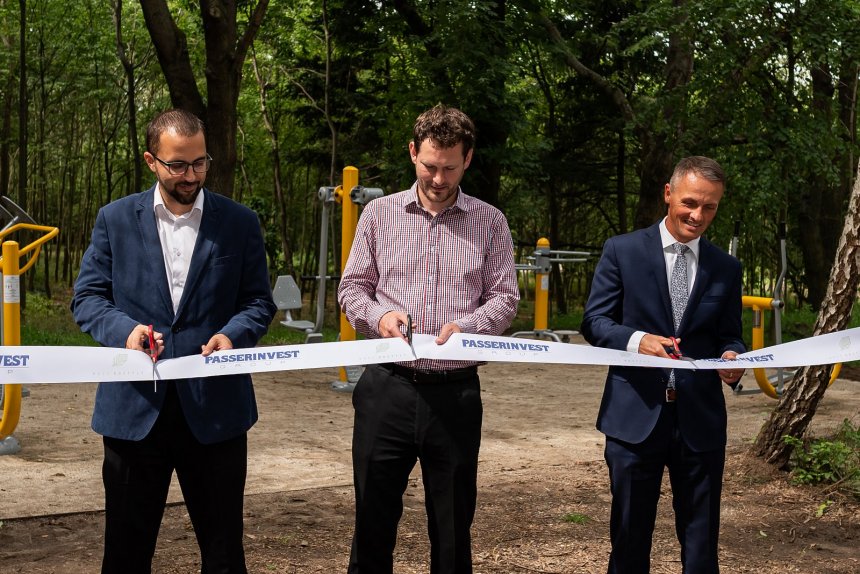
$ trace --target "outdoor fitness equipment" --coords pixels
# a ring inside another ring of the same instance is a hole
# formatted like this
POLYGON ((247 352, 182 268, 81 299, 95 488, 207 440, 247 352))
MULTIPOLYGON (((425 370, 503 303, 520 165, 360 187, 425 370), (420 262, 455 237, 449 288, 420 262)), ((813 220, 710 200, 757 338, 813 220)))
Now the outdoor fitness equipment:
MULTIPOLYGON (((780 252, 780 271, 774 287, 772 297, 751 296, 747 295, 742 296, 743 307, 752 309, 753 313, 752 340, 752 350, 757 350, 764 347, 764 330, 763 311, 773 311, 774 345, 782 344, 782 335, 781 316, 785 303, 781 296, 787 271, 786 232, 785 222, 781 222, 778 229, 780 252)), ((781 396, 786 378, 795 372, 780 368, 776 368, 776 374, 769 377, 764 368, 754 368, 753 371, 759 387, 767 396, 777 399, 781 396)), ((734 234, 730 243, 729 251, 732 256, 736 256, 740 226, 740 221, 735 221, 734 234)), ((841 369, 841 363, 837 363, 832 368, 829 385, 837 378, 841 369)), ((733 389, 734 393, 739 394, 744 387, 739 382, 733 389)))
MULTIPOLYGON (((7 346, 17 346, 21 344, 20 321, 20 301, 21 297, 20 276, 36 263, 43 244, 54 237, 59 233, 59 229, 55 227, 36 225, 26 213, 5 196, 0 201, 2 208, 0 215, 11 215, 10 220, 0 232, 0 240, 19 231, 30 231, 42 233, 40 237, 20 249, 17 241, 3 241, 0 262, 2 269, 3 297, 2 345, 7 346), (29 254, 29 258, 22 265, 21 259, 29 254)), ((2 418, 0 418, 0 454, 12 454, 20 450, 20 446, 12 435, 19 421, 22 395, 22 385, 18 384, 2 385, 2 418)))
MULTIPOLYGON (((301 292, 292 277, 279 277, 273 291, 273 296, 279 309, 284 310, 287 316, 281 323, 287 327, 306 332, 306 343, 322 342, 322 329, 326 296, 326 283, 334 277, 328 275, 328 221, 330 205, 337 203, 342 205, 341 244, 341 272, 345 266, 355 237, 358 218, 358 205, 364 206, 371 201, 384 195, 383 189, 377 188, 367 188, 359 185, 359 169, 348 165, 342 171, 342 185, 335 187, 320 187, 316 195, 322 204, 319 249, 318 275, 311 277, 318 282, 316 313, 315 322, 293 320, 288 310, 301 308, 301 292), (349 200, 346 200, 346 190, 349 190, 349 200)), ((338 391, 351 392, 364 369, 360 365, 339 368, 339 379, 331 384, 332 389, 338 391)), ((342 311, 340 315, 338 341, 351 341, 356 339, 355 331, 346 318, 342 311)))
POLYGON ((571 251, 551 250, 549 239, 541 237, 538 241, 533 255, 526 258, 533 263, 515 265, 517 271, 535 271, 534 326, 533 330, 516 332, 511 335, 515 337, 546 338, 558 342, 569 342, 570 337, 579 333, 574 330, 553 330, 548 328, 549 292, 549 276, 552 264, 569 263, 579 263, 587 261, 591 254, 583 251, 571 251))

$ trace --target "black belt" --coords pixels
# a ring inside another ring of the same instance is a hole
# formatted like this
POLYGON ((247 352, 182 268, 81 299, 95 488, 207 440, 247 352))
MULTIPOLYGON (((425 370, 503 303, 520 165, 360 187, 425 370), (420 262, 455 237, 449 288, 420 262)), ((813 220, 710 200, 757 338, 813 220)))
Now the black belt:
POLYGON ((398 376, 402 377, 414 383, 423 384, 431 384, 454 383, 476 378, 478 374, 477 370, 477 366, 472 366, 458 369, 438 371, 424 371, 418 370, 392 363, 379 364, 379 366, 398 376))

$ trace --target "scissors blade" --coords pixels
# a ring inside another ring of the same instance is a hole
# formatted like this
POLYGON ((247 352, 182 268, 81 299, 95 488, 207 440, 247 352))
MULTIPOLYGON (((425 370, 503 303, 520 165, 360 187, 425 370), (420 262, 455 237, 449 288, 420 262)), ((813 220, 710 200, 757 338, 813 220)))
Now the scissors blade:
POLYGON ((413 355, 417 361, 417 356, 414 349, 413 342, 413 338, 412 319, 411 314, 407 314, 407 325, 406 332, 407 341, 409 345, 413 355))

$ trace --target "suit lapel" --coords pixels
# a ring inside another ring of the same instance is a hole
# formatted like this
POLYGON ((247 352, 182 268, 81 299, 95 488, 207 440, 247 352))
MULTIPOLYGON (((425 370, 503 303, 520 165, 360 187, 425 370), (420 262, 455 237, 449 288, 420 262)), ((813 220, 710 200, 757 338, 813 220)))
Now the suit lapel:
POLYGON ((712 258, 707 256, 714 247, 705 238, 701 238, 699 242, 699 254, 696 275, 692 291, 688 300, 688 304, 679 329, 679 333, 686 327, 689 321, 689 316, 694 313, 706 289, 710 282, 711 272, 710 262, 712 258))
POLYGON ((153 277, 161 278, 155 282, 157 290, 161 297, 163 303, 172 315, 173 311, 172 299, 169 290, 169 285, 165 267, 163 251, 158 233, 154 210, 154 195, 156 187, 154 186, 142 195, 136 207, 136 214, 141 241, 145 254, 144 259, 153 277))
POLYGON ((645 230, 646 237, 645 252, 648 259, 648 267, 652 272, 652 276, 657 288, 664 313, 664 317, 668 328, 668 332, 674 332, 673 326, 674 324, 666 268, 666 263, 659 231, 659 223, 650 227, 645 230))
POLYGON ((184 310, 188 298, 192 296, 210 260, 211 254, 215 243, 214 238, 218 232, 219 220, 219 213, 209 191, 201 191, 204 195, 204 205, 201 222, 184 289, 176 314, 177 319, 184 310))

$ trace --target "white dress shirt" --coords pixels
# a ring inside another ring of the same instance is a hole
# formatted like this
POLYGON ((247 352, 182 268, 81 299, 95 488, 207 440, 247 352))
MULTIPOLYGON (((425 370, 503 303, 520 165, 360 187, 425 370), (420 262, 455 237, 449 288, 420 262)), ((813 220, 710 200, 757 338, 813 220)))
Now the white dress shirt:
POLYGON ((158 233, 161 243, 165 267, 171 295, 174 313, 178 308, 187 278, 188 273, 202 218, 202 213, 204 202, 204 189, 200 191, 191 210, 187 213, 177 216, 170 212, 165 205, 162 197, 160 184, 157 184, 154 196, 154 209, 158 233))

